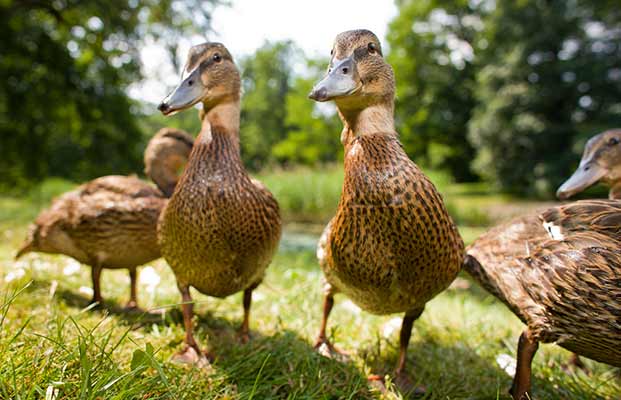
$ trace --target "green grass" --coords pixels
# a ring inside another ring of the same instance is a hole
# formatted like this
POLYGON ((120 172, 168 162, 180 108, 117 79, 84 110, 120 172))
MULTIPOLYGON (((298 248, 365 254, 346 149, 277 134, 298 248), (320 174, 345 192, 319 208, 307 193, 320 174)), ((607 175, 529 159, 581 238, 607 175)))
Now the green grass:
MULTIPOLYGON (((127 299, 129 280, 125 271, 104 270, 102 284, 107 307, 104 311, 88 309, 89 267, 75 268, 75 263, 67 257, 34 254, 17 263, 11 259, 26 230, 25 223, 54 195, 69 187, 64 182, 48 183, 24 199, 0 198, 0 336, 0 398, 31 399, 47 398, 66 399, 188 399, 205 398, 228 399, 349 399, 400 398, 394 390, 383 396, 366 383, 368 373, 389 374, 397 358, 399 316, 373 316, 359 310, 343 296, 338 296, 328 329, 336 345, 351 352, 351 357, 343 362, 322 357, 311 349, 321 314, 321 274, 315 260, 313 246, 321 224, 301 230, 298 225, 288 225, 280 251, 268 271, 265 282, 256 292, 251 322, 252 340, 247 346, 238 343, 236 332, 242 318, 241 294, 220 300, 196 294, 196 338, 218 356, 210 368, 201 369, 175 365, 169 361, 172 354, 182 348, 184 334, 175 279, 162 259, 150 265, 160 278, 159 285, 139 284, 139 301, 144 308, 165 310, 165 314, 127 315, 119 311, 127 299)), ((413 331, 408 363, 414 378, 428 388, 427 399, 506 399, 511 379, 495 361, 501 353, 514 357, 518 336, 524 326, 502 305, 463 276, 458 285, 431 301, 413 331)), ((570 354, 554 345, 542 345, 534 361, 534 386, 537 399, 618 399, 621 393, 617 370, 588 360, 589 372, 575 371, 567 373, 562 368, 570 354)), ((326 221, 330 216, 332 204, 321 205, 321 198, 338 199, 341 179, 335 167, 322 180, 320 172, 307 171, 304 179, 282 171, 261 177, 280 199, 285 216, 291 221, 326 221)), ((447 199, 471 226, 459 226, 467 241, 481 232, 488 221, 476 216, 491 208, 505 206, 508 212, 536 206, 485 193, 475 185, 453 185, 447 182, 438 185, 447 199)))

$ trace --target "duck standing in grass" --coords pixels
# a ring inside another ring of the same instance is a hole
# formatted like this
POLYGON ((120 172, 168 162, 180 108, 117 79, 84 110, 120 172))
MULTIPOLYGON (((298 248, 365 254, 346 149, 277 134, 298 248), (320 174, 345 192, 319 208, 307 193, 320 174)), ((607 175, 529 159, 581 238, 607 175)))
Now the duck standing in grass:
POLYGON ((621 199, 621 129, 613 129, 601 133, 592 137, 586 144, 579 166, 574 173, 557 191, 557 197, 563 201, 599 182, 604 183, 610 187, 609 195, 609 199, 621 199))
POLYGON ((16 259, 30 252, 39 252, 66 255, 92 267, 93 303, 104 303, 99 286, 102 269, 128 268, 131 285, 130 299, 125 309, 137 309, 137 267, 160 257, 160 251, 157 242, 157 223, 159 216, 167 201, 167 196, 176 183, 177 178, 176 171, 187 159, 191 149, 193 138, 186 133, 175 129, 164 128, 150 141, 145 153, 147 175, 157 184, 156 188, 133 176, 104 176, 84 184, 54 200, 51 206, 40 213, 31 227, 26 240, 16 255, 16 259))
POLYGON ((259 182, 250 178, 241 161, 239 142, 240 104, 240 74, 228 50, 220 43, 205 43, 191 48, 180 85, 159 105, 159 110, 166 115, 189 108, 201 101, 203 107, 200 113, 202 124, 201 132, 196 140, 186 168, 167 206, 162 214, 158 228, 161 251, 174 273, 182 296, 183 318, 186 332, 185 349, 174 357, 175 361, 193 363, 203 360, 199 347, 193 336, 192 327, 193 309, 190 286, 207 295, 222 298, 243 290, 244 315, 240 333, 243 342, 248 340, 249 316, 252 292, 260 283, 277 248, 281 232, 281 221, 278 204, 270 192, 259 182))
MULTIPOLYGON (((409 381, 405 373, 406 354, 413 324, 422 313, 427 302, 450 285, 461 269, 464 256, 463 242, 436 188, 415 163, 410 160, 401 146, 394 125, 394 104, 395 84, 393 70, 384 59, 378 38, 369 30, 352 30, 338 35, 331 53, 330 67, 325 78, 315 85, 309 97, 317 101, 335 101, 344 126, 341 138, 345 148, 345 173, 342 193, 336 214, 324 231, 318 246, 317 255, 327 283, 324 302, 323 317, 316 347, 327 346, 329 350, 334 350, 326 334, 327 319, 334 303, 333 294, 342 292, 363 309, 374 314, 405 313, 400 334, 400 352, 395 374, 397 379, 405 383, 409 381)), ((380 379, 374 375, 369 379, 380 379)))

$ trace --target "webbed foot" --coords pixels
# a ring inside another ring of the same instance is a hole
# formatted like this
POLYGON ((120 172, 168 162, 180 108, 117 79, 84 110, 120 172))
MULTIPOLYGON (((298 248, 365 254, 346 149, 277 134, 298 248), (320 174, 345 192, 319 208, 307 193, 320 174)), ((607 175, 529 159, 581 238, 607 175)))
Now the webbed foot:
POLYGON ((201 350, 189 345, 179 352, 174 354, 171 358, 172 362, 180 364, 186 364, 193 365, 199 368, 205 368, 210 366, 210 356, 200 351, 201 350))
POLYGON ((348 359, 351 355, 346 351, 342 350, 336 347, 326 338, 319 337, 315 343, 314 348, 318 353, 327 358, 343 360, 348 359))

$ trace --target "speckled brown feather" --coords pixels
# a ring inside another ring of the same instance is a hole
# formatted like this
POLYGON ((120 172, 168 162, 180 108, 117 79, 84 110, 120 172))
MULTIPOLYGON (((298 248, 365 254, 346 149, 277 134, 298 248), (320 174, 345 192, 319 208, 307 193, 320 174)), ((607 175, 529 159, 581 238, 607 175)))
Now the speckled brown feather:
POLYGON ((427 301, 450 285, 460 270, 464 254, 463 242, 435 187, 419 168, 407 157, 395 135, 379 133, 378 134, 352 137, 346 147, 345 176, 342 194, 336 214, 323 236, 318 251, 321 266, 329 283, 349 297, 364 310, 377 314, 386 314, 421 309, 427 301))
POLYGON ((160 191, 135 177, 119 176, 106 176, 92 181, 81 186, 75 190, 67 193, 54 200, 50 208, 40 213, 33 227, 37 235, 35 251, 66 254, 85 264, 100 266, 106 268, 134 268, 160 256, 156 238, 157 220, 166 200, 160 191))
POLYGON ((481 285, 505 303, 526 324, 536 341, 554 342, 567 349, 581 355, 616 366, 621 366, 621 244, 620 240, 621 202, 613 200, 586 200, 551 208, 542 213, 525 216, 493 229, 478 239, 469 247, 465 268, 481 285))
MULTIPOLYGON (((135 271, 138 266, 160 257, 159 247, 157 241, 157 224, 159 216, 167 201, 166 197, 161 190, 133 176, 105 176, 86 183, 54 200, 49 208, 42 211, 32 225, 27 239, 18 253, 17 257, 32 251, 64 254, 93 267, 94 271, 103 268, 129 268, 132 281, 132 299, 129 304, 135 307, 135 271)), ((182 149, 177 140, 162 142, 162 138, 154 137, 148 145, 157 147, 162 151, 147 160, 147 168, 153 163, 160 163, 158 156, 164 153, 182 160, 187 158, 190 149, 185 143, 182 149)), ((151 170, 151 176, 158 182, 174 186, 176 178, 174 171, 167 171, 163 167, 156 171, 151 170)), ((93 280, 99 282, 99 272, 93 273, 93 280)), ((97 287, 94 296, 94 301, 100 301, 97 287)))
POLYGON ((193 146, 194 138, 187 133, 181 130, 173 128, 161 128, 150 141, 144 153, 145 174, 152 179, 167 197, 171 197, 178 179, 179 173, 184 167, 190 152, 193 146))
POLYGON ((252 181, 245 170, 240 158, 237 132, 228 132, 215 125, 209 133, 203 133, 196 142, 186 169, 168 205, 162 215, 159 230, 159 235, 162 252, 175 274, 180 287, 190 285, 206 295, 224 297, 247 288, 260 281, 276 250, 280 238, 281 226, 278 204, 268 190, 252 181))

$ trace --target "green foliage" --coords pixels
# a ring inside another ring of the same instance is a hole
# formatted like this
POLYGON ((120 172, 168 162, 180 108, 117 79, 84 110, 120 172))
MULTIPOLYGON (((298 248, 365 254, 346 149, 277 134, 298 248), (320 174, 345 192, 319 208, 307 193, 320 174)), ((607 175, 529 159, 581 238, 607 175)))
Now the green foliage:
POLYGON ((478 54, 477 84, 475 92, 478 105, 469 124, 470 138, 477 151, 474 167, 485 178, 503 190, 529 194, 550 194, 570 172, 571 163, 581 151, 581 146, 573 146, 578 130, 585 130, 589 135, 621 123, 621 50, 621 12, 619 8, 600 9, 604 4, 588 1, 503 1, 496 1, 496 7, 486 20, 479 44, 485 44, 478 54))
POLYGON ((285 221, 327 223, 333 216, 340 198, 343 180, 343 169, 340 165, 326 168, 314 169, 306 167, 299 167, 288 170, 279 170, 261 173, 258 177, 270 190, 278 200, 285 221))
POLYGON ((240 129, 242 156, 247 166, 255 170, 277 162, 281 164, 301 163, 309 165, 334 161, 342 150, 339 139, 341 124, 337 117, 333 108, 322 112, 315 103, 306 98, 312 86, 322 73, 327 61, 319 62, 305 59, 301 51, 290 42, 281 42, 267 43, 253 55, 245 58, 240 62, 243 80, 243 90, 241 124, 240 129), (295 73, 296 67, 306 61, 307 75, 303 76, 295 73))
POLYGON ((396 2, 400 12, 390 23, 387 39, 391 49, 387 59, 394 67, 397 82, 396 121, 406 151, 418 161, 435 169, 447 169, 458 181, 471 180, 475 177, 468 166, 475 152, 466 137, 466 127, 475 103, 472 92, 475 70, 472 62, 475 37, 482 24, 479 12, 473 5, 480 3, 463 0, 457 1, 435 0, 404 0, 396 2))
POLYGON ((290 86, 294 48, 291 42, 267 42, 254 55, 246 58, 241 61, 243 93, 240 134, 240 140, 243 156, 246 163, 254 169, 258 169, 272 161, 271 152, 273 145, 283 139, 287 135, 286 120, 286 101, 290 86))
POLYGON ((325 72, 325 67, 329 61, 325 60, 314 61, 307 60, 308 76, 297 76, 294 81, 286 99, 286 114, 287 136, 275 145, 271 152, 280 163, 290 163, 310 165, 335 161, 342 152, 343 147, 340 142, 340 133, 342 129, 342 123, 337 116, 333 104, 326 107, 309 100, 308 96, 313 86, 325 72))
MULTIPOLYGON (((193 12, 174 0, 140 2, 132 0, 116 0, 111 2, 66 0, 53 2, 25 1, 7 1, 0 3, 0 24, 2 28, 0 46, 0 133, 3 141, 0 150, 0 168, 3 172, 2 189, 20 188, 49 176, 59 176, 79 180, 107 174, 141 170, 142 133, 136 119, 138 108, 129 100, 124 89, 141 77, 138 49, 143 38, 163 39, 163 45, 180 29, 186 27, 190 18, 207 8, 195 0, 193 12)), ((204 19, 202 27, 210 21, 204 19)))

